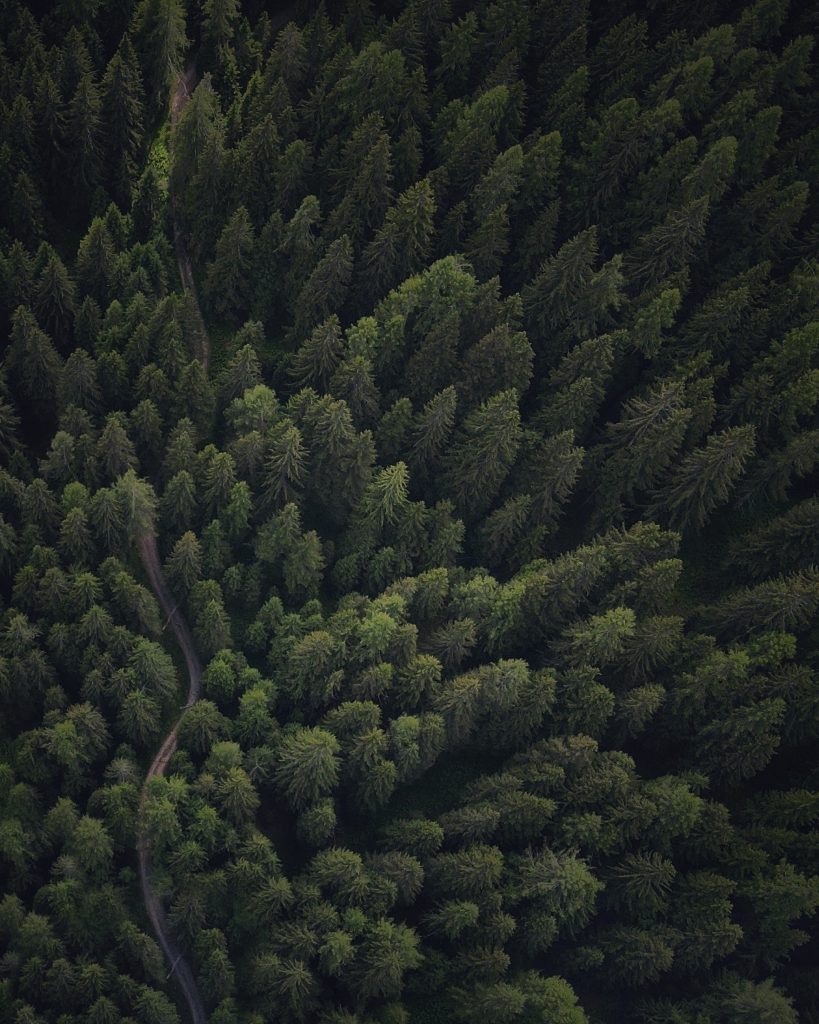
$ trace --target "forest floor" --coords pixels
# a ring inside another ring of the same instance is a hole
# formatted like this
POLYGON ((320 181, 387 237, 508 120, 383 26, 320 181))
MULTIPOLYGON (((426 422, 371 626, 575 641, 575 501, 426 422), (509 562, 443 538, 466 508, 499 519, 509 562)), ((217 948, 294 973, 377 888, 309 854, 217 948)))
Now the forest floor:
MULTIPOLYGON (((171 935, 160 897, 155 889, 149 844, 141 827, 138 842, 139 871, 144 904, 154 932, 170 966, 170 973, 175 975, 188 1005, 193 1024, 207 1024, 207 1014, 192 970, 171 935)), ((202 670, 192 636, 163 575, 154 534, 141 534, 138 539, 139 555, 162 611, 172 628, 185 659, 189 677, 188 695, 183 711, 197 702, 201 696, 201 680, 202 670)), ((140 802, 140 819, 142 819, 151 780, 164 775, 177 746, 180 715, 152 760, 144 782, 140 802)))

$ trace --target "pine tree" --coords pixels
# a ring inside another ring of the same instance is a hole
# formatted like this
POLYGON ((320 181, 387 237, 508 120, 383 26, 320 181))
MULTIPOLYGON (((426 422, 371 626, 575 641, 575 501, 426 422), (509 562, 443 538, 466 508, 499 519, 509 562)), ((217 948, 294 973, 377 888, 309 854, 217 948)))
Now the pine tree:
POLYGON ((92 221, 88 230, 79 245, 76 261, 77 280, 81 293, 89 296, 101 306, 107 307, 110 298, 109 291, 111 280, 110 275, 115 253, 114 242, 103 218, 95 217, 92 221))
POLYGON ((118 501, 117 496, 113 490, 108 488, 100 488, 94 495, 91 501, 89 510, 91 521, 98 539, 103 550, 109 553, 118 551, 125 541, 125 513, 118 501))
POLYGON ((234 25, 239 13, 237 0, 203 0, 202 6, 203 20, 203 36, 212 52, 218 52, 221 47, 229 45, 234 33, 234 25))
POLYGON ((187 747, 193 752, 200 755, 208 753, 215 742, 226 736, 229 732, 229 721, 218 710, 215 704, 207 700, 200 700, 197 704, 187 710, 180 721, 179 730, 180 743, 187 747))
POLYGON ((301 434, 298 428, 284 420, 272 431, 263 471, 263 494, 266 504, 271 507, 277 507, 298 500, 304 479, 306 453, 301 434))
POLYGON ((180 410, 187 417, 203 432, 207 431, 213 412, 215 398, 213 388, 205 372, 202 362, 198 359, 193 359, 184 368, 179 378, 177 387, 180 410))
POLYGON ((614 906, 623 905, 640 913, 655 914, 666 906, 671 887, 677 873, 673 864, 655 852, 646 855, 640 854, 628 854, 606 873, 606 901, 614 906))
POLYGON ((100 95, 91 75, 84 75, 80 81, 69 105, 66 122, 66 131, 68 143, 68 156, 74 183, 81 193, 87 200, 100 178, 102 161, 103 140, 100 95))
POLYGON ((480 220, 469 236, 464 241, 464 253, 472 265, 479 280, 486 280, 498 274, 502 268, 510 247, 509 238, 510 228, 508 207, 504 204, 491 210, 484 219, 480 220))
POLYGON ((609 966, 605 976, 606 983, 613 988, 624 984, 629 987, 636 987, 656 981, 671 968, 674 957, 673 947, 665 936, 657 928, 651 931, 628 925, 615 925, 605 933, 600 944, 605 954, 605 963, 609 966))
POLYGON ((708 617, 719 630, 743 632, 753 629, 768 629, 791 630, 803 628, 815 613, 819 596, 819 577, 815 568, 774 578, 748 588, 743 588, 725 597, 707 611, 708 617))
POLYGON ((41 271, 35 289, 33 309, 43 329, 60 342, 66 339, 71 328, 75 313, 76 292, 74 285, 57 253, 52 251, 41 271))
POLYGON ((251 780, 243 768, 237 766, 229 769, 225 777, 219 780, 216 789, 216 795, 221 809, 230 822, 236 825, 242 825, 252 820, 259 806, 260 800, 251 780))
POLYGON ((121 705, 117 722, 122 732, 128 740, 134 743, 139 747, 147 747, 155 740, 160 728, 160 705, 141 689, 135 689, 126 695, 121 705))
POLYGON ((392 176, 390 138, 383 129, 383 119, 378 115, 372 115, 355 128, 342 153, 337 174, 336 195, 339 201, 328 222, 328 230, 333 237, 347 232, 354 242, 380 226, 393 198, 391 184, 392 176))
POLYGON ((611 516, 619 507, 623 499, 631 505, 634 501, 636 492, 644 492, 656 484, 670 465, 682 446, 693 412, 686 404, 684 388, 677 382, 666 382, 651 391, 645 398, 638 397, 625 402, 620 420, 607 424, 604 450, 608 456, 600 471, 598 490, 601 507, 611 516))
POLYGON ((352 276, 353 254, 351 241, 345 234, 332 242, 302 287, 296 300, 294 312, 294 330, 297 336, 307 336, 316 326, 341 309, 346 298, 352 276))
POLYGON ((370 926, 364 936, 360 954, 353 966, 348 983, 359 1000, 396 997, 400 994, 404 973, 421 964, 421 955, 418 949, 419 942, 416 933, 407 926, 384 919, 370 926))
POLYGON ((61 364, 61 360, 49 337, 39 328, 30 310, 22 306, 13 313, 8 363, 13 378, 18 382, 23 393, 36 408, 53 406, 61 364))
POLYGON ((371 361, 362 355, 353 355, 347 357, 337 368, 330 382, 329 389, 332 394, 346 403, 357 427, 363 427, 373 425, 379 415, 380 397, 375 384, 373 370, 371 361))
MULTIPOLYGON (((221 399, 226 405, 235 399, 241 399, 245 393, 261 384, 261 371, 258 354, 252 344, 248 343, 241 346, 232 357, 228 364, 219 376, 219 393, 221 399)), ((255 326, 261 328, 259 324, 253 325, 249 322, 245 327, 255 326)), ((243 331, 236 337, 235 342, 239 341, 243 331)))
POLYGON ((54 78, 47 72, 41 72, 38 78, 33 108, 34 119, 37 126, 40 153, 45 162, 49 183, 56 185, 64 154, 65 114, 63 101, 54 78))
POLYGON ((181 470, 168 481, 161 498, 161 508, 163 521, 169 528, 182 531, 186 531, 192 523, 198 508, 197 492, 193 476, 186 470, 181 470))
POLYGON ((230 499, 233 486, 236 482, 235 465, 233 458, 228 452, 222 452, 215 449, 211 450, 212 446, 208 446, 200 456, 203 465, 202 480, 202 496, 204 500, 206 515, 211 517, 220 515, 230 499))
POLYGON ((711 436, 705 446, 694 451, 684 458, 666 486, 658 494, 652 509, 655 513, 664 513, 672 525, 679 527, 702 527, 715 508, 727 501, 755 448, 755 433, 752 426, 732 428, 711 436))
POLYGON ((791 509, 756 528, 735 542, 731 554, 731 563, 754 580, 792 569, 805 569, 819 561, 819 499, 810 498, 794 505, 791 509))
POLYGON ((418 415, 413 430, 413 450, 410 459, 411 465, 415 468, 429 467, 443 451, 455 422, 455 413, 458 396, 455 387, 447 387, 429 400, 424 408, 418 415))
POLYGON ((675 272, 682 270, 690 261, 704 238, 709 214, 708 196, 702 196, 670 212, 662 222, 640 238, 627 259, 625 268, 628 278, 651 288, 675 272))
POLYGON ((338 742, 332 734, 317 728, 309 729, 303 728, 283 739, 279 750, 275 778, 277 784, 293 807, 298 808, 306 807, 332 791, 338 781, 338 742))
POLYGON ((148 94, 152 97, 155 107, 162 108, 166 102, 177 77, 181 71, 184 52, 187 47, 185 10, 179 0, 143 0, 136 13, 138 47, 143 63, 148 94))
POLYGON ((26 171, 20 171, 14 183, 9 202, 9 219, 16 237, 33 249, 43 239, 44 209, 42 199, 34 182, 26 171))
POLYGON ((508 326, 503 325, 493 329, 465 353, 462 362, 462 383, 459 387, 459 392, 466 405, 485 400, 500 388, 513 388, 521 395, 525 394, 531 380, 534 353, 524 333, 519 331, 511 331, 508 326))
POLYGON ((154 532, 156 497, 152 486, 148 482, 137 477, 133 469, 129 469, 123 476, 119 477, 114 485, 114 492, 122 510, 125 530, 130 535, 154 532))
POLYGON ((250 298, 249 272, 253 262, 255 239, 252 224, 246 209, 239 206, 222 230, 216 245, 214 258, 208 266, 206 284, 212 307, 217 314, 234 319, 239 319, 248 311, 250 298))
POLYGON ((124 418, 121 414, 113 413, 107 419, 105 425, 97 441, 97 455, 100 466, 108 482, 111 483, 128 471, 136 468, 137 462, 134 446, 127 432, 124 418))
MULTIPOLYGON (((249 212, 256 227, 261 229, 266 223, 270 232, 275 226, 281 229, 281 218, 273 205, 276 189, 276 173, 280 158, 280 138, 271 114, 267 113, 262 121, 241 139, 237 153, 237 161, 240 177, 240 196, 242 204, 249 212)), ((262 230, 262 239, 267 237, 262 230)), ((270 247, 275 250, 276 244, 270 247)))
POLYGON ((517 453, 521 432, 517 393, 511 390, 497 393, 467 417, 445 460, 444 471, 446 475, 440 480, 455 497, 460 507, 471 514, 478 514, 492 501, 508 472, 517 453))
POLYGON ((111 178, 118 198, 124 201, 131 197, 132 183, 137 171, 137 160, 143 143, 144 125, 144 92, 135 54, 129 38, 125 36, 119 48, 107 66, 101 85, 101 121, 105 128, 105 140, 108 166, 115 168, 111 178))
POLYGON ((562 508, 572 492, 582 465, 585 453, 583 449, 575 445, 573 431, 561 431, 533 447, 522 468, 522 473, 528 475, 521 480, 531 496, 531 515, 534 520, 549 529, 553 528, 562 508))
POLYGON ((195 534, 188 531, 177 541, 167 563, 166 568, 169 580, 176 591, 182 595, 186 595, 201 577, 202 571, 202 565, 201 546, 195 534))
POLYGON ((320 391, 327 391, 330 379, 338 366, 343 354, 343 343, 340 322, 338 316, 334 314, 313 330, 309 338, 305 341, 294 355, 289 372, 296 383, 302 386, 314 386, 320 391))
MULTIPOLYGON (((188 216, 203 209, 206 203, 215 198, 207 192, 203 195, 187 195, 194 190, 194 179, 198 190, 204 183, 214 184, 213 178, 207 178, 206 163, 215 161, 219 170, 223 156, 225 127, 218 97, 213 88, 211 76, 206 73, 197 85, 190 99, 180 113, 173 137, 173 154, 172 177, 175 189, 187 198, 188 216)), ((199 218, 194 218, 194 223, 199 224, 199 218)))
POLYGON ((808 474, 819 460, 819 430, 801 432, 781 448, 777 448, 764 458, 740 486, 740 492, 737 503, 744 504, 759 498, 763 494, 778 500, 783 500, 794 479, 802 478, 808 474))
POLYGON ((359 291, 360 296, 382 296, 410 274, 419 270, 429 251, 432 238, 435 200, 429 179, 424 179, 409 188, 397 198, 395 203, 387 212, 383 225, 363 252, 359 291))

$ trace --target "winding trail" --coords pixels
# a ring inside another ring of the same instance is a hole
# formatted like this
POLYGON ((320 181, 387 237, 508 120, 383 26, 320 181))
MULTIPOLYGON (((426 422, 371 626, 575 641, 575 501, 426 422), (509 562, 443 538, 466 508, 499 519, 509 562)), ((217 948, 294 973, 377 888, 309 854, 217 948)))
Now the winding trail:
MULTIPOLYGON (((144 782, 140 800, 140 823, 143 819, 149 784, 154 777, 163 777, 177 746, 179 723, 187 708, 193 705, 200 699, 202 667, 195 649, 193 638, 186 622, 179 611, 162 572, 155 536, 151 534, 140 534, 137 539, 140 559, 162 610, 172 628, 185 659, 189 677, 189 688, 185 707, 152 760, 144 782)), ((192 970, 171 934, 161 900, 154 887, 150 848, 144 829, 140 827, 137 847, 141 887, 144 904, 154 932, 169 964, 171 974, 175 975, 189 1008, 192 1024, 207 1024, 207 1013, 192 970)))
MULTIPOLYGON (((202 668, 190 630, 165 580, 154 534, 144 533, 137 536, 137 545, 141 562, 167 622, 172 628, 185 660, 189 678, 188 697, 181 713, 159 748, 148 769, 140 796, 139 817, 140 823, 137 842, 139 873, 143 900, 152 928, 169 965, 169 976, 175 976, 189 1009, 192 1024, 207 1024, 208 1016, 192 969, 171 933, 160 897, 155 890, 150 846, 142 825, 151 780, 165 775, 169 763, 177 748, 179 724, 186 710, 198 702, 202 692, 201 682, 202 668)), ((211 346, 201 309, 191 262, 175 202, 175 196, 171 193, 175 252, 184 293, 189 297, 195 355, 202 363, 206 376, 209 371, 211 346)), ((196 86, 195 66, 191 64, 179 77, 172 100, 170 114, 171 142, 182 110, 196 86)), ((290 19, 297 4, 291 3, 274 16, 272 28, 279 29, 290 19)))
MULTIPOLYGON (((210 358, 210 341, 201 311, 192 265, 187 249, 186 240, 176 208, 175 198, 172 194, 172 199, 174 244, 179 272, 184 292, 189 298, 195 354, 202 363, 206 376, 209 370, 210 358)), ((192 63, 179 77, 171 105, 171 145, 173 140, 173 132, 178 122, 180 114, 196 86, 196 75, 195 68, 192 63)))
MULTIPOLYGON (((140 824, 137 844, 139 871, 143 902, 154 932, 169 965, 169 976, 175 976, 188 1006, 192 1024, 207 1024, 208 1017, 193 971, 171 933, 160 897, 155 889, 150 847, 143 825, 149 785, 152 779, 164 776, 177 746, 179 724, 186 710, 200 700, 202 668, 190 630, 165 580, 154 534, 142 533, 136 539, 141 562, 167 622, 172 628, 185 660, 189 678, 188 696, 182 712, 160 746, 147 771, 140 798, 139 817, 140 824)), ((210 342, 201 311, 190 259, 172 195, 174 242, 183 289, 190 299, 196 353, 207 375, 210 361, 210 342)), ((195 86, 195 72, 192 64, 179 78, 171 106, 171 132, 175 128, 181 111, 195 86)))

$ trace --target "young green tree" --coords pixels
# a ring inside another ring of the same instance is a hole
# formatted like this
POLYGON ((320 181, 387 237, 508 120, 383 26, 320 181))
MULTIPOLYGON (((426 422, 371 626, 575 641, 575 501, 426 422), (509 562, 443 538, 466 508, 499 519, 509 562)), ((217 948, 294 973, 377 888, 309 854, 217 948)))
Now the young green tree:
POLYGON ((274 777, 277 785, 294 808, 303 808, 330 794, 336 786, 339 775, 339 743, 332 734, 320 728, 301 728, 281 740, 274 777))

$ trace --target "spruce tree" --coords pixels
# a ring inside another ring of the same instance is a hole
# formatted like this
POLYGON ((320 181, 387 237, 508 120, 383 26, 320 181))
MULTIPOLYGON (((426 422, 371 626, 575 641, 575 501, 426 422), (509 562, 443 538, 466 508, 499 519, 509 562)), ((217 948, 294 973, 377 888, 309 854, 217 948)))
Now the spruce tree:
POLYGON ((681 528, 702 526, 710 516, 714 509, 728 500, 755 448, 755 433, 752 426, 732 428, 711 436, 704 447, 697 449, 684 458, 672 475, 667 485, 658 493, 652 509, 666 516, 670 524, 681 528))

